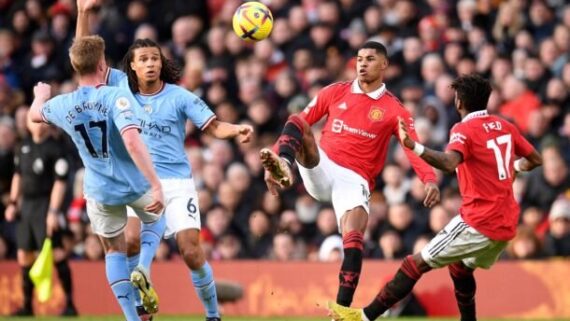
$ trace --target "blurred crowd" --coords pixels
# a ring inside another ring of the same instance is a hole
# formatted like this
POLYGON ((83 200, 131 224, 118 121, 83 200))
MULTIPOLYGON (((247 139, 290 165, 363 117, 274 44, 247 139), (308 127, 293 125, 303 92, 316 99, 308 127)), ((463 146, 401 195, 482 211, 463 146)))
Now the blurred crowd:
MULTIPOLYGON (((385 80, 388 87, 414 115, 420 143, 438 149, 445 148, 450 127, 459 120, 449 84, 457 74, 479 73, 492 81, 493 89, 488 110, 512 120, 544 157, 544 166, 518 177, 513 187, 522 207, 519 232, 504 254, 505 259, 535 259, 570 255, 570 7, 564 0, 265 0, 275 17, 271 38, 254 44, 242 41, 231 30, 231 18, 241 0, 145 0, 123 1, 103 0, 101 8, 90 19, 91 32, 104 37, 111 65, 118 67, 133 38, 150 38, 160 43, 164 54, 179 64, 184 72, 180 85, 203 98, 222 121, 251 123, 257 131, 253 143, 245 144, 209 139, 189 124, 186 147, 199 193, 199 206, 202 218, 202 245, 211 260, 251 259, 335 261, 342 257, 342 242, 331 205, 317 202, 306 193, 300 182, 276 198, 266 191, 258 150, 275 142, 288 115, 301 111, 319 90, 330 83, 355 79, 355 50, 367 40, 381 41, 388 49, 390 63, 385 80)), ((15 258, 15 224, 6 222, 3 216, 12 178, 14 150, 27 134, 25 116, 32 98, 32 86, 40 80, 52 84, 57 94, 74 90, 77 86, 66 54, 74 35, 76 8, 73 0, 0 0, 0 237, 0 260, 15 258)), ((395 139, 390 146, 389 159, 370 197, 370 216, 366 236, 365 258, 396 259, 417 251, 457 213, 461 202, 455 177, 438 174, 442 197, 441 203, 430 210, 421 204, 426 192, 395 139)), ((72 173, 61 221, 66 249, 77 259, 102 260, 104 251, 88 226, 81 186, 83 173, 80 160, 66 136, 54 130, 54 135, 68 147, 72 173)), ((156 260, 177 259, 175 244, 166 239, 158 250, 156 260)))

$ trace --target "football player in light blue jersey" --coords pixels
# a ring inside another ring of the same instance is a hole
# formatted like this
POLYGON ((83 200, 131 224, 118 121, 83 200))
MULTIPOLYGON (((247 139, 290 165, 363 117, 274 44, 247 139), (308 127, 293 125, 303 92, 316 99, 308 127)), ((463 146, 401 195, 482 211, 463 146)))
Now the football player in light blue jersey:
MULTIPOLYGON (((184 143, 186 136, 185 124, 188 119, 198 128, 203 130, 209 126, 211 122, 215 122, 215 115, 203 100, 182 87, 163 81, 161 86, 152 94, 143 94, 139 92, 134 94, 139 107, 135 108, 144 139, 150 151, 156 171, 161 179, 170 178, 191 178, 191 166, 184 150, 184 143)), ((122 71, 110 68, 107 82, 109 86, 129 87, 127 75, 122 71)), ((134 46, 145 46, 149 40, 139 40, 135 40, 134 46)), ((246 129, 250 126, 240 126, 246 129)))
MULTIPOLYGON (((131 46, 124 59, 125 71, 129 86, 140 106, 141 126, 152 156, 155 167, 163 185, 166 203, 165 215, 166 227, 164 234, 166 238, 174 236, 180 252, 186 264, 190 269, 190 275, 197 293, 205 308, 207 321, 220 320, 215 284, 211 267, 206 260, 202 249, 199 244, 199 233, 201 226, 197 191, 192 178, 191 167, 184 150, 185 130, 186 121, 190 120, 193 124, 207 134, 219 139, 229 139, 237 137, 244 143, 249 141, 253 131, 250 125, 236 125, 218 121, 208 106, 199 98, 185 89, 175 84, 179 77, 179 72, 162 54, 158 45, 149 39, 137 39, 131 46)), ((126 231, 133 227, 135 232, 127 234, 127 243, 136 248, 140 245, 140 260, 142 267, 148 270, 156 249, 152 246, 161 240, 152 238, 152 233, 146 231, 144 223, 141 234, 136 233, 140 225, 136 216, 132 215, 126 231), (144 245, 149 241, 154 242, 149 246, 144 245)), ((137 269, 132 275, 136 284, 137 269)))
MULTIPOLYGON (((190 276, 197 292, 205 308, 207 321, 220 320, 215 284, 212 271, 199 244, 200 218, 198 203, 198 196, 192 177, 190 164, 184 151, 185 125, 188 119, 208 135, 221 139, 228 139, 239 137, 241 142, 249 142, 254 128, 248 125, 236 125, 218 121, 213 113, 202 100, 182 87, 175 85, 180 77, 179 69, 164 57, 158 45, 152 41, 138 39, 131 46, 123 61, 125 73, 112 69, 108 71, 107 84, 130 88, 139 104, 137 111, 143 133, 165 192, 166 205, 164 219, 166 227, 156 224, 142 224, 142 230, 139 234, 140 223, 136 217, 130 218, 127 227, 127 241, 129 249, 129 261, 133 269, 131 279, 135 285, 147 286, 151 263, 162 236, 169 237, 174 236, 181 254, 190 271, 190 276), (133 267, 138 262, 139 267, 133 267)), ((78 0, 79 13, 76 34, 80 36, 88 34, 87 21, 91 0, 78 0)), ((144 305, 147 312, 156 311, 157 307, 144 305)))
POLYGON ((99 235, 106 254, 105 258, 107 279, 128 321, 140 320, 134 305, 134 290, 129 278, 124 231, 127 222, 126 205, 131 206, 142 221, 150 224, 159 220, 164 207, 164 203, 161 184, 152 164, 151 159, 146 147, 139 134, 140 127, 133 111, 137 104, 126 89, 104 86, 106 67, 104 53, 105 44, 100 36, 90 36, 76 39, 70 49, 70 57, 73 68, 79 76, 79 88, 73 92, 50 99, 51 87, 40 82, 34 89, 35 97, 29 113, 31 120, 35 122, 43 121, 60 127, 71 137, 78 150, 85 167, 84 187, 87 204, 87 211, 94 233, 99 235))

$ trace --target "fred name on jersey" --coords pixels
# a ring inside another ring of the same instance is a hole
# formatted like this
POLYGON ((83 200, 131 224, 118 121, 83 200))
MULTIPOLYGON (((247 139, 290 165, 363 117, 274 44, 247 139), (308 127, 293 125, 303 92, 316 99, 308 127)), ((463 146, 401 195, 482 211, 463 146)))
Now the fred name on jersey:
POLYGON ((486 132, 488 133, 492 131, 492 130, 496 130, 498 131, 502 130, 502 125, 500 121, 494 121, 490 122, 484 123, 482 125, 486 132))

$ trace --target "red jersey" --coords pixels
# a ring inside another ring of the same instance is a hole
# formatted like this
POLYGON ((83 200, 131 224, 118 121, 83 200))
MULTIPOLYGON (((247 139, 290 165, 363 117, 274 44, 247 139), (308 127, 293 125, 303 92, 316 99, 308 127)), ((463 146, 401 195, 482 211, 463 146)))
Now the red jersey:
POLYGON ((497 116, 488 115, 486 111, 477 111, 469 114, 459 123, 452 128, 447 149, 459 152, 463 155, 463 161, 456 169, 460 190, 463 200, 459 213, 465 222, 490 239, 504 241, 512 239, 515 235, 519 217, 520 208, 513 195, 514 170, 513 166, 516 156, 525 157, 531 154, 534 150, 531 144, 524 138, 513 124, 497 116))
MULTIPOLYGON (((368 93, 363 93, 357 81, 336 83, 322 89, 301 114, 311 126, 325 116, 327 117, 320 140, 320 146, 330 159, 337 164, 357 173, 367 180, 372 190, 377 176, 384 167, 390 139, 392 135, 398 136, 398 115, 407 121, 410 130, 410 134, 417 139, 413 124, 413 120, 410 114, 393 94, 387 91, 384 85, 375 91, 368 93)), ((408 149, 404 149, 416 173, 424 183, 435 182, 435 173, 430 166, 408 149)))

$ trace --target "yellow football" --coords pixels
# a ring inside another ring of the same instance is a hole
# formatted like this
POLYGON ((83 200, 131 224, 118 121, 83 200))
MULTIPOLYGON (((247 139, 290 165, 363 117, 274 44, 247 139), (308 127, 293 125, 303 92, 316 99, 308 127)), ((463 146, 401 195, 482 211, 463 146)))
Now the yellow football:
POLYGON ((271 11, 263 3, 252 1, 243 3, 240 7, 238 7, 233 16, 233 29, 237 36, 244 40, 249 42, 262 40, 266 38, 270 35, 273 25, 273 17, 271 11))

